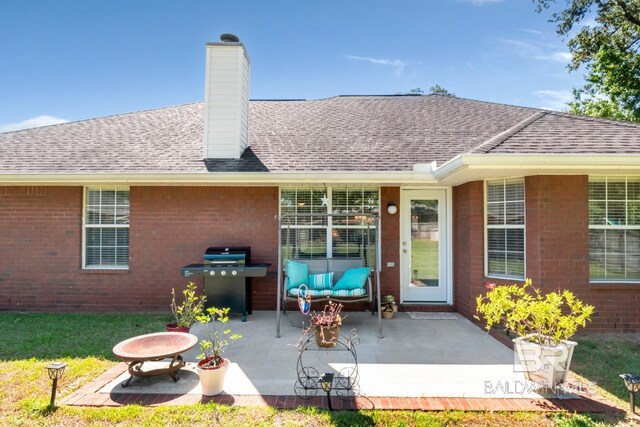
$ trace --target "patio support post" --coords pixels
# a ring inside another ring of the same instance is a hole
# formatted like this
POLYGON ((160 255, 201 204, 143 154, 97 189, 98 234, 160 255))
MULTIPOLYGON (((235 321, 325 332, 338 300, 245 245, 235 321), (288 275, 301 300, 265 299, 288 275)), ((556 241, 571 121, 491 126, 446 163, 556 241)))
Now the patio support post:
POLYGON ((282 294, 281 296, 282 288, 282 250, 281 246, 282 242, 281 219, 282 218, 278 217, 278 244, 277 248, 278 252, 277 277, 277 317, 276 338, 281 338, 280 329, 281 304, 282 294))
POLYGON ((380 254, 381 251, 378 251, 378 248, 381 248, 381 218, 380 216, 377 217, 376 256, 374 263, 376 271, 376 295, 377 311, 378 323, 379 331, 378 336, 381 340, 383 337, 382 329, 381 306, 380 283, 380 269, 379 260, 381 259, 380 254))

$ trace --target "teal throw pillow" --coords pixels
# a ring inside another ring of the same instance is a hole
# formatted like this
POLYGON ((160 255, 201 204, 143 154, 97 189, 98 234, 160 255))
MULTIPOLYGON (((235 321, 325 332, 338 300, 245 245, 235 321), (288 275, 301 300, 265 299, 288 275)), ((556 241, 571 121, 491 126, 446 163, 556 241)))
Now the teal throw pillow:
POLYGON ((300 263, 293 261, 287 260, 286 266, 287 284, 287 289, 297 288, 303 284, 307 285, 309 275, 308 270, 308 265, 304 263, 300 263))
POLYGON ((333 271, 328 273, 314 274, 309 274, 308 281, 310 290, 331 290, 333 283, 333 271))
POLYGON ((367 279, 371 271, 370 267, 363 267, 359 268, 355 268, 347 270, 333 288, 334 291, 341 290, 351 290, 358 289, 364 287, 367 279))

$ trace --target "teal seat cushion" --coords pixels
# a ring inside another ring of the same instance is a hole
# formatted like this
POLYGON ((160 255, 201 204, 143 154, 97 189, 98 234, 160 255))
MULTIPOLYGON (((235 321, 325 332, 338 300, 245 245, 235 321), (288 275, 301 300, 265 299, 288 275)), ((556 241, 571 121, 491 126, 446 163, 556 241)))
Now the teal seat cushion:
MULTIPOLYGON (((318 297, 360 297, 366 295, 366 290, 363 288, 357 288, 359 289, 347 290, 307 290, 308 294, 313 298, 318 297)), ((298 296, 299 292, 299 288, 293 288, 287 290, 287 295, 291 297, 298 296)))
POLYGON ((371 271, 370 267, 361 267, 347 270, 333 288, 333 291, 344 290, 352 290, 364 287, 371 271))
POLYGON ((310 290, 330 290, 333 285, 333 278, 334 272, 328 272, 330 273, 313 274, 309 274, 308 282, 310 290))
MULTIPOLYGON (((307 295, 310 295, 312 298, 317 297, 328 297, 332 296, 332 291, 330 290, 311 290, 311 289, 307 291, 307 295)), ((298 296, 299 294, 299 288, 293 288, 287 290, 287 294, 290 296, 298 296)))
POLYGON ((299 263, 291 260, 287 260, 285 269, 287 278, 287 289, 296 288, 303 284, 307 284, 309 277, 308 265, 304 263, 299 263))

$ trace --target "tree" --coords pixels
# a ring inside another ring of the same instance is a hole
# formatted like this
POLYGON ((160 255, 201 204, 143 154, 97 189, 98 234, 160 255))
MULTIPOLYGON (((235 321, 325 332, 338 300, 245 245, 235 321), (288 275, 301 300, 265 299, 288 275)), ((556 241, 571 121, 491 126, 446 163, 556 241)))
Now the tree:
MULTIPOLYGON (((428 94, 433 95, 441 95, 446 96, 455 97, 454 93, 450 92, 441 86, 436 84, 430 87, 428 94)), ((424 95, 424 90, 418 87, 406 92, 398 92, 397 95, 412 95, 419 96, 424 95)))
POLYGON ((429 94, 446 96, 455 97, 454 93, 450 92, 441 86, 437 84, 434 84, 436 85, 430 87, 429 92, 429 94))
MULTIPOLYGON (((568 104, 571 112, 640 122, 640 0, 567 0, 567 7, 553 14, 551 21, 557 23, 556 32, 566 38, 586 17, 595 16, 595 23, 582 26, 568 42, 568 47, 572 55, 572 60, 568 68, 573 71, 584 65, 586 69, 586 85, 582 88, 574 90, 574 100, 568 104)), ((539 12, 548 7, 557 0, 535 0, 539 12)))

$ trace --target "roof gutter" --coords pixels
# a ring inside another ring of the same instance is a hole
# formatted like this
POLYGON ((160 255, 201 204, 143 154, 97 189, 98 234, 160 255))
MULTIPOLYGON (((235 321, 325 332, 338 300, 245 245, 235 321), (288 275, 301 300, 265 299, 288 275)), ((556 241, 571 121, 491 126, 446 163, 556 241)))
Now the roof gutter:
POLYGON ((462 183, 480 179, 514 176, 535 175, 579 175, 640 173, 640 154, 553 154, 463 154, 456 157, 434 170, 434 176, 438 182, 449 185, 457 185, 462 183))
POLYGON ((332 184, 361 184, 394 185, 437 184, 437 182, 432 173, 416 172, 365 172, 343 171, 324 171, 322 172, 263 172, 241 173, 234 172, 204 173, 78 173, 43 174, 38 173, 28 174, 0 174, 0 185, 81 185, 104 184, 151 185, 227 185, 250 186, 269 186, 285 184, 313 184, 317 183, 332 184))

